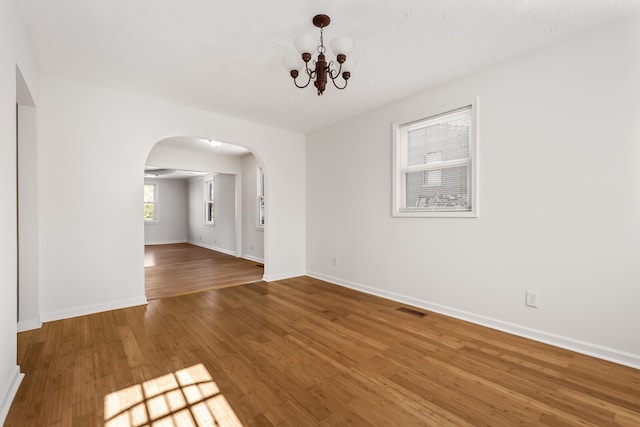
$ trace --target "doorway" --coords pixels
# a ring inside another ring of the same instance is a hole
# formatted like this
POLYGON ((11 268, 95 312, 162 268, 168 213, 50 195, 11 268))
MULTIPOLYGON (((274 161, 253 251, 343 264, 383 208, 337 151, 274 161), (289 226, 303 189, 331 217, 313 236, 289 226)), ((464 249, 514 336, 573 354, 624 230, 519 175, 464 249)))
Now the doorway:
POLYGON ((35 104, 20 69, 16 66, 16 166, 17 222, 16 226, 17 264, 17 278, 16 282, 17 290, 17 328, 19 332, 41 327, 39 299, 39 269, 38 246, 39 237, 38 218, 38 182, 36 132, 36 109, 35 104))
POLYGON ((264 228, 259 226, 258 172, 259 166, 257 158, 248 150, 232 144, 212 145, 210 139, 191 137, 171 137, 159 141, 149 153, 145 167, 145 291, 148 299, 152 299, 259 281, 264 275, 264 228), (155 211, 155 215, 148 215, 151 210, 155 211))

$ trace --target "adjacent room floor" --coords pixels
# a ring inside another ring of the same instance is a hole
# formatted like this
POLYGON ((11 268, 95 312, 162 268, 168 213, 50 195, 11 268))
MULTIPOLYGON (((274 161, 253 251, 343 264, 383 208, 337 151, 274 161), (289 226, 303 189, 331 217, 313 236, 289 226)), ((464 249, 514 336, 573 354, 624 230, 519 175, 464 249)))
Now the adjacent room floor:
POLYGON ((263 264, 251 261, 186 243, 179 244, 155 245, 145 245, 145 290, 146 296, 149 300, 201 291, 208 289, 218 289, 231 286, 256 282, 262 280, 264 273, 263 264))

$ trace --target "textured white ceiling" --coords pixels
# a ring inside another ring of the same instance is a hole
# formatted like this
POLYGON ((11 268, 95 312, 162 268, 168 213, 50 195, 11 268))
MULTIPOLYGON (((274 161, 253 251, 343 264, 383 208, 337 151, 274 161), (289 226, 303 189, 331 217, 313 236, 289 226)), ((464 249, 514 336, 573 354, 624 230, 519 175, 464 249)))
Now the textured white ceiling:
POLYGON ((337 122, 420 90, 640 10, 640 0, 233 0, 18 0, 19 6, 41 69, 46 72, 153 97, 192 107, 299 131, 309 131, 337 122), (316 13, 327 13, 333 21, 325 31, 325 40, 344 35, 356 41, 352 55, 358 62, 347 89, 341 92, 330 85, 322 97, 316 95, 314 88, 296 89, 282 63, 282 57, 295 51, 292 40, 301 33, 319 34, 310 21, 316 13))

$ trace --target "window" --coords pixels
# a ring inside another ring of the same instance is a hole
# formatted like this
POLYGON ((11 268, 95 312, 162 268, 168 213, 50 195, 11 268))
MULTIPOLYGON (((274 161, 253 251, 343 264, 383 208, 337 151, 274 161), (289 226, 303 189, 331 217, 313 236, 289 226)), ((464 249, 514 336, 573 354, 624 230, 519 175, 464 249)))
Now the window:
POLYGON ((144 184, 144 222, 157 222, 157 201, 156 184, 144 184))
POLYGON ((264 228, 265 224, 265 195, 264 174, 262 168, 258 166, 257 171, 257 195, 258 217, 258 221, 257 228, 264 228))
POLYGON ((215 190, 214 179, 205 182, 205 224, 210 225, 215 225, 215 202, 214 194, 215 190))
MULTIPOLYGON (((437 186, 441 185, 442 179, 442 172, 439 168, 435 170, 427 170, 423 171, 423 186, 437 186)), ((440 150, 436 152, 424 153, 424 163, 428 164, 441 161, 442 157, 440 150)))
POLYGON ((454 107, 421 119, 408 121, 394 125, 394 175, 393 195, 394 205, 393 216, 428 217, 477 217, 477 184, 476 139, 475 134, 477 110, 475 100, 454 107))

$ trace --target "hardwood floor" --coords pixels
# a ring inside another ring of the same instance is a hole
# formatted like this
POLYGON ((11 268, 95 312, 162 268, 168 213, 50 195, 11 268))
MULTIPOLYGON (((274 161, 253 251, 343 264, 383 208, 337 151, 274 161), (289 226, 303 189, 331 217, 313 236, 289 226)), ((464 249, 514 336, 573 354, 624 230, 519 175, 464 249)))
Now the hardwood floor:
POLYGON ((181 244, 155 245, 145 246, 145 292, 148 299, 155 299, 201 291, 207 289, 216 289, 261 281, 264 274, 264 268, 258 263, 186 243, 181 244))
POLYGON ((207 425, 286 426, 515 426, 640 426, 640 371, 471 324, 431 312, 414 311, 400 304, 305 277, 267 283, 263 282, 150 301, 147 305, 46 323, 41 329, 18 334, 18 362, 26 375, 11 408, 5 426, 203 426, 207 425))

